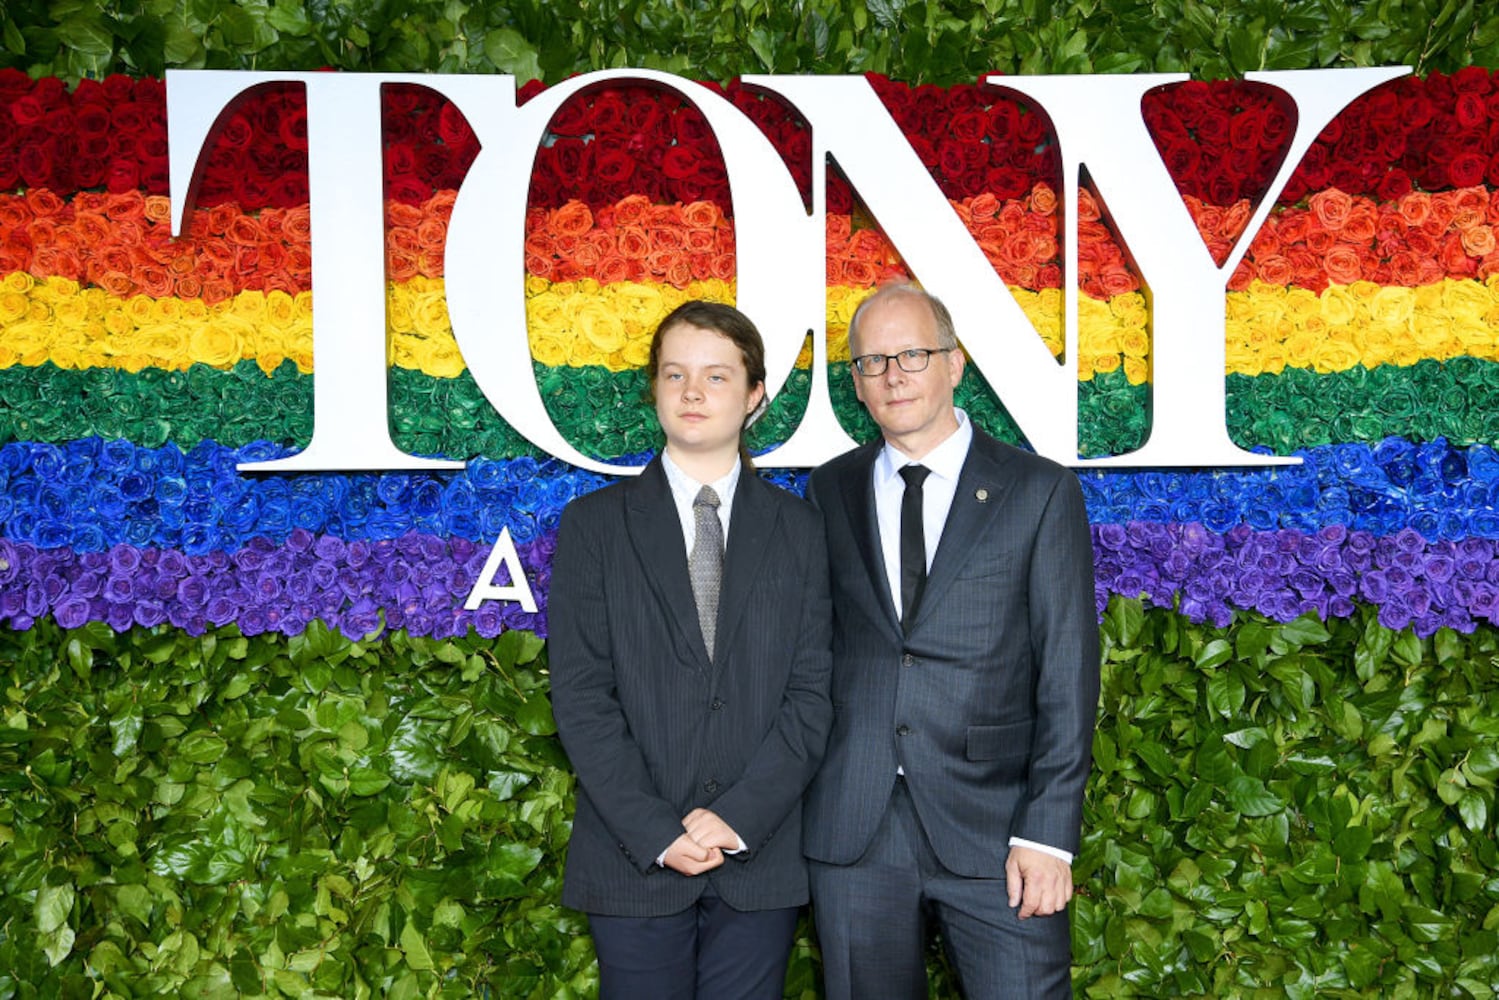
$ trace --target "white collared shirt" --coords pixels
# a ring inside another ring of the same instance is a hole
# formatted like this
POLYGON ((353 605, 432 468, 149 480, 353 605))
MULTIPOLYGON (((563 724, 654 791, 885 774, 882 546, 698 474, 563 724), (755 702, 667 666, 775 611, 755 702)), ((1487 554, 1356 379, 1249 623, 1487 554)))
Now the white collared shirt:
POLYGON ((737 457, 731 470, 723 477, 713 482, 705 484, 699 483, 680 468, 672 459, 668 451, 662 450, 663 466, 683 532, 686 552, 690 555, 694 547, 696 531, 696 521, 693 505, 703 485, 713 488, 720 501, 717 512, 723 529, 723 538, 727 540, 730 522, 730 515, 734 494, 743 464, 737 457))
MULTIPOLYGON (((718 496, 720 502, 717 511, 722 527, 725 544, 727 540, 733 499, 743 464, 737 457, 731 470, 719 479, 707 484, 699 483, 680 468, 664 448, 661 454, 663 467, 682 528, 686 552, 690 555, 696 542, 696 516, 692 506, 704 485, 711 487, 718 496)), ((724 851, 728 854, 736 854, 748 850, 741 836, 738 849, 724 851)), ((656 865, 664 867, 665 849, 656 859, 656 865)))
MULTIPOLYGON (((955 496, 958 479, 972 443, 973 429, 966 412, 954 407, 958 428, 917 462, 886 441, 873 466, 873 483, 877 521, 888 585, 898 619, 903 615, 900 574, 900 510, 905 487, 899 471, 906 465, 919 464, 931 470, 923 484, 923 534, 927 568, 929 572, 955 496)), ((1010 845, 1035 849, 1071 864, 1074 858, 1070 852, 1017 837, 1010 837, 1010 845)))

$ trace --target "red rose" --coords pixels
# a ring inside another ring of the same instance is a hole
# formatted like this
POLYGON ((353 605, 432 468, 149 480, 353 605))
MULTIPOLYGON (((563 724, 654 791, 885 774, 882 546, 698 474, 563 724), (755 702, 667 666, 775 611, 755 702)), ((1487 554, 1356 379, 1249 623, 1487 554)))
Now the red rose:
POLYGON ((1009 167, 990 167, 986 173, 984 188, 995 197, 1004 200, 1017 199, 1025 196, 1032 186, 1030 176, 1026 173, 1009 167))
POLYGON ((581 95, 575 95, 564 102, 554 114, 548 125, 548 131, 556 135, 571 136, 576 137, 585 135, 592 131, 589 120, 590 114, 585 98, 581 95))
POLYGON ((277 133, 280 142, 289 149, 304 151, 308 149, 307 134, 307 119, 305 105, 300 105, 286 109, 286 114, 279 119, 277 133))
POLYGON ((954 139, 967 143, 978 143, 985 135, 989 127, 988 117, 983 111, 965 110, 955 114, 950 118, 949 131, 954 139))
POLYGON ((1451 78, 1451 85, 1454 92, 1459 95, 1472 94, 1483 95, 1489 93, 1493 89, 1493 85, 1489 70, 1479 66, 1467 66, 1454 73, 1451 78))
POLYGON ((1470 187, 1482 183, 1488 168, 1489 158, 1477 152, 1468 150, 1459 153, 1451 159, 1447 166, 1447 172, 1453 186, 1458 187, 1470 187))
POLYGON ((1409 175, 1402 169, 1397 167, 1389 169, 1380 181, 1376 193, 1381 200, 1393 202, 1414 189, 1409 175))
POLYGON ((1007 97, 998 97, 987 113, 988 134, 996 146, 1003 146, 1015 141, 1019 128, 1020 110, 1018 105, 1014 100, 1007 97))
POLYGON ((1457 94, 1454 112, 1458 124, 1464 129, 1473 129, 1487 124, 1489 120, 1488 104, 1484 95, 1469 92, 1457 94))
POLYGON ((1158 140, 1158 148, 1168 172, 1179 189, 1187 189, 1195 184, 1200 166, 1200 151, 1196 144, 1189 139, 1180 139, 1162 147, 1158 140))

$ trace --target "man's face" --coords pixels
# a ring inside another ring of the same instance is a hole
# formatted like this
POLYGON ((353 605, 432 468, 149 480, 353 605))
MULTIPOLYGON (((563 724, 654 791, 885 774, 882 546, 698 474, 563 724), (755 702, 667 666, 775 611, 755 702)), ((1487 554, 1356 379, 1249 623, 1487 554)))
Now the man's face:
MULTIPOLYGON (((957 428, 953 407, 953 393, 963 373, 964 357, 960 350, 930 355, 927 370, 915 373, 903 371, 893 358, 881 375, 865 376, 851 370, 857 395, 890 443, 912 458, 920 458, 957 428)), ((935 320, 927 303, 916 295, 894 295, 871 306, 860 318, 857 335, 850 343, 851 356, 874 354, 889 355, 912 348, 939 349, 935 320)))

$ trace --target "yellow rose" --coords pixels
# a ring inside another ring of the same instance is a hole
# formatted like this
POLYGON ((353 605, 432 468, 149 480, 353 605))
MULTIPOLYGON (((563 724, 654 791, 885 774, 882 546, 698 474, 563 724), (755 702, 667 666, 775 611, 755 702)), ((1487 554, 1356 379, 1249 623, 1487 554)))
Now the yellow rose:
MULTIPOLYGON (((387 300, 387 329, 394 335, 410 334, 415 327, 410 307, 411 303, 410 296, 399 291, 387 300)), ((271 325, 283 330, 290 328, 291 324, 272 323, 271 325)))
MULTIPOLYGON (((235 325, 221 318, 194 327, 188 337, 189 360, 224 369, 230 368, 242 358, 241 344, 235 325)), ((177 331, 182 328, 165 326, 153 329, 177 331)))
POLYGON ((1091 359, 1090 364, 1093 372, 1099 374, 1109 373, 1118 369, 1121 365, 1121 359, 1118 354, 1110 353, 1096 354, 1091 359))
MULTIPOLYGON (((618 317, 606 303, 592 297, 573 312, 573 328, 575 336, 590 345, 597 354, 607 354, 622 349, 628 341, 618 317)), ((589 362, 597 364, 598 360, 589 362)))
POLYGON ((411 304, 412 324, 415 333, 421 337, 451 336, 451 328, 444 298, 440 295, 433 292, 422 292, 417 294, 411 304))
POLYGON ((643 368, 648 361, 649 351, 651 341, 649 336, 631 339, 620 353, 624 367, 634 369, 643 368))
POLYGON ((1316 293, 1306 288, 1296 287, 1287 290, 1284 300, 1285 314, 1295 322, 1300 323, 1310 316, 1320 314, 1322 307, 1321 299, 1316 293))
POLYGON ((0 292, 27 295, 32 291, 36 283, 32 275, 24 271, 15 271, 7 274, 0 278, 0 292))
POLYGON ((1128 357, 1124 359, 1124 371, 1128 382, 1132 385, 1138 385, 1146 383, 1149 378, 1149 363, 1142 358, 1128 357))
POLYGON ((422 343, 418 350, 421 370, 427 374, 440 378, 453 378, 461 375, 466 366, 456 343, 451 337, 429 339, 422 343))
POLYGON ((248 290, 239 293, 230 300, 229 311, 238 316, 252 323, 264 322, 266 311, 265 295, 261 291, 248 290))
POLYGON ((136 324, 122 311, 112 311, 104 317, 103 325, 111 337, 129 337, 137 328, 136 324))
POLYGON ((19 364, 31 367, 44 363, 50 355, 55 336, 53 329, 49 324, 26 320, 7 325, 3 340, 5 348, 13 359, 9 364, 19 364))
POLYGON ((1321 315, 1326 322, 1334 326, 1346 325, 1354 322, 1359 314, 1359 305, 1343 286, 1332 285, 1323 293, 1321 315))
POLYGON ((8 289, 0 292, 0 325, 18 322, 26 316, 29 310, 31 300, 25 293, 8 289))
POLYGON ((537 361, 550 367, 558 367, 566 364, 568 358, 566 346, 562 339, 549 331, 540 333, 533 331, 529 339, 532 357, 537 361))

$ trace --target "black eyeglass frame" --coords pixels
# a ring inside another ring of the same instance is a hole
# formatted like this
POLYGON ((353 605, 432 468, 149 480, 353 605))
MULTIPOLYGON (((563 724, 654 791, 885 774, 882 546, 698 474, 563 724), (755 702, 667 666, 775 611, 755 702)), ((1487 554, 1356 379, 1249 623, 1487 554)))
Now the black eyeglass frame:
POLYGON ((900 371, 909 374, 924 372, 929 367, 931 355, 950 353, 956 348, 911 348, 892 354, 867 354, 851 359, 850 364, 858 374, 864 377, 876 377, 886 374, 890 360, 895 361, 900 371), (871 371, 866 370, 865 363, 871 363, 879 361, 878 369, 871 371), (919 367, 909 367, 907 362, 919 363, 919 367))

